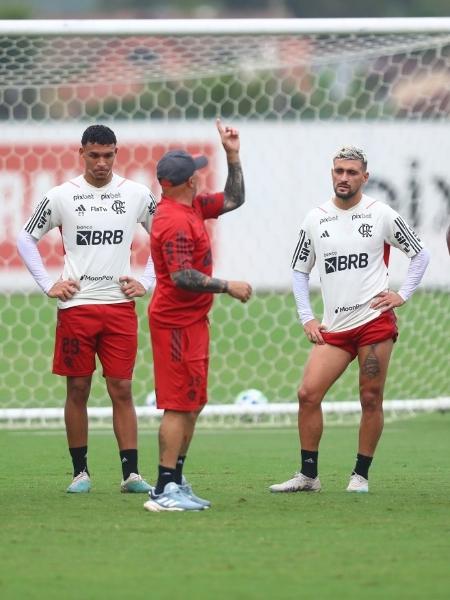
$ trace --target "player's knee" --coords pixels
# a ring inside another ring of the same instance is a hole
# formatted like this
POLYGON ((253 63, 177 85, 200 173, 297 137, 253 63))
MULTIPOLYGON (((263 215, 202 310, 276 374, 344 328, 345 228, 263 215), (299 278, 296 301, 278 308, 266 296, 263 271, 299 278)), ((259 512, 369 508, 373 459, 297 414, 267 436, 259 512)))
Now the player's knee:
POLYGON ((82 379, 71 381, 69 388, 68 389, 67 396, 67 402, 79 405, 83 405, 87 403, 89 397, 90 389, 90 382, 82 379))
POLYGON ((374 412, 378 411, 382 409, 382 399, 383 399, 381 390, 378 388, 361 388, 360 393, 360 398, 361 406, 364 411, 370 412, 374 412))
POLYGON ((108 378, 107 383, 108 391, 113 403, 127 404, 126 403, 132 404, 131 383, 129 380, 121 379, 116 379, 108 378))
POLYGON ((320 396, 307 386, 303 385, 299 389, 297 394, 299 403, 301 409, 309 408, 319 405, 321 400, 320 396))

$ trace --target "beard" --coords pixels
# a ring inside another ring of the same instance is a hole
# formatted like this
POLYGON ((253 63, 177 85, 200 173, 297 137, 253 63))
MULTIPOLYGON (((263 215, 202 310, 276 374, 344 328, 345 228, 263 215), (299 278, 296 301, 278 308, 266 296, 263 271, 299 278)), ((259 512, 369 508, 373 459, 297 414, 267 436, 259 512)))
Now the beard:
POLYGON ((342 188, 338 185, 334 187, 334 193, 336 194, 336 198, 339 198, 339 200, 351 200, 359 191, 359 187, 357 190, 353 190, 349 187, 342 188))
POLYGON ((346 191, 338 191, 338 186, 334 188, 334 190, 336 197, 342 200, 350 200, 354 197, 357 192, 346 187, 346 191))

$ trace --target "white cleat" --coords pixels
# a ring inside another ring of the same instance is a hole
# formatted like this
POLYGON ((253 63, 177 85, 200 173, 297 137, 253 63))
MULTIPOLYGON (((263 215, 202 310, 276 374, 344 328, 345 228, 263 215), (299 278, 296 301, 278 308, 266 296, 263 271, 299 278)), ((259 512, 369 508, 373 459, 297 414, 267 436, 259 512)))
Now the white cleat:
POLYGON ((365 493, 369 493, 369 484, 367 479, 355 473, 351 475, 349 483, 346 489, 347 492, 365 493))
POLYGON ((177 484, 173 482, 166 483, 166 485, 162 493, 158 495, 155 492, 153 487, 149 493, 149 500, 144 504, 144 508, 151 512, 158 512, 169 511, 173 512, 180 511, 200 511, 204 509, 204 506, 197 503, 187 496, 177 484))
POLYGON ((90 492, 91 488, 91 481, 89 475, 85 471, 81 471, 76 477, 75 476, 72 482, 66 490, 67 493, 86 493, 90 492))
POLYGON ((284 482, 278 484, 274 484, 269 487, 269 490, 274 493, 306 492, 320 492, 321 488, 321 484, 319 478, 311 478, 304 475, 300 472, 299 472, 294 475, 294 477, 284 482))
POLYGON ((122 493, 149 493, 152 488, 140 475, 135 473, 131 473, 128 478, 124 481, 122 480, 120 488, 122 493))

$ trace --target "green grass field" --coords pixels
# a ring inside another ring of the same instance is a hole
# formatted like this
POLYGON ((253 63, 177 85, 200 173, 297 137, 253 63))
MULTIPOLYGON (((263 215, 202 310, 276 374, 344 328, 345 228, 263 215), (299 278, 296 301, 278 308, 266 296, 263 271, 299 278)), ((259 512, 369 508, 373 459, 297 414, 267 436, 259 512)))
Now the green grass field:
MULTIPOLYGON (((321 449, 320 472, 324 490, 319 494, 272 495, 266 490, 269 484, 289 477, 297 466, 297 438, 295 429, 198 430, 185 470, 198 493, 213 500, 213 509, 198 514, 146 513, 142 507, 145 496, 121 495, 118 490, 120 467, 112 432, 92 432, 90 443, 90 467, 94 483, 93 492, 84 496, 67 495, 64 491, 71 477, 64 432, 0 431, 0 449, 3 460, 1 475, 1 527, 0 596, 3 600, 65 599, 112 600, 126 597, 136 599, 293 599, 308 597, 323 599, 449 599, 450 587, 450 414, 433 414, 387 423, 372 470, 369 495, 351 495, 344 491, 355 454, 356 426, 326 427, 321 449)), ((156 467, 156 431, 141 432, 141 470, 152 481, 156 467)))
MULTIPOLYGON (((224 295, 216 297, 211 316, 211 352, 209 394, 211 403, 230 403, 242 389, 255 387, 262 390, 271 401, 295 401, 297 387, 310 347, 297 321, 295 305, 291 294, 257 293, 246 306, 224 295)), ((0 365, 0 408, 17 407, 63 406, 65 395, 65 379, 51 374, 55 320, 55 304, 42 294, 22 295, 0 295, 2 354, 0 365)), ((450 395, 450 370, 447 365, 450 352, 450 293, 444 292, 420 291, 398 312, 400 338, 394 349, 385 395, 387 399, 408 398, 431 398, 450 395)), ((137 404, 143 404, 148 393, 153 390, 152 358, 150 348, 146 311, 148 299, 139 299, 137 305, 140 321, 139 349, 134 381, 134 395, 137 404)), ((349 400, 357 398, 358 392, 356 363, 352 365, 331 391, 328 400, 349 400)), ((110 405, 102 377, 97 374, 94 378, 90 402, 93 407, 110 405)), ((312 301, 316 314, 321 314, 321 300, 319 294, 313 293, 312 301)))

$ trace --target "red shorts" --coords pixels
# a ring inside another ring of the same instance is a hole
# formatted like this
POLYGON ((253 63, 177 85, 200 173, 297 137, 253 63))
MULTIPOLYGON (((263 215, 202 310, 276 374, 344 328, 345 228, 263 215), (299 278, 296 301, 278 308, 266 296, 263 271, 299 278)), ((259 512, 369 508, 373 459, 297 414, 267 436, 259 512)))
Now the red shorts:
POLYGON ((157 408, 186 412, 199 410, 207 403, 207 383, 209 359, 209 322, 204 319, 187 327, 170 329, 156 327, 152 326, 150 330, 152 343, 155 381, 156 402, 157 408))
POLYGON ((373 320, 358 327, 343 332, 331 333, 324 331, 320 332, 325 342, 331 345, 337 346, 351 354, 352 361, 357 355, 359 347, 368 345, 391 339, 395 342, 398 336, 398 331, 396 323, 396 317, 393 309, 383 313, 373 320))
POLYGON ((58 310, 57 319, 53 368, 53 372, 58 375, 80 377, 89 376, 94 372, 96 367, 95 357, 97 353, 103 368, 103 376, 131 380, 133 372, 137 350, 137 319, 134 301, 111 304, 96 304, 82 305, 58 310))

